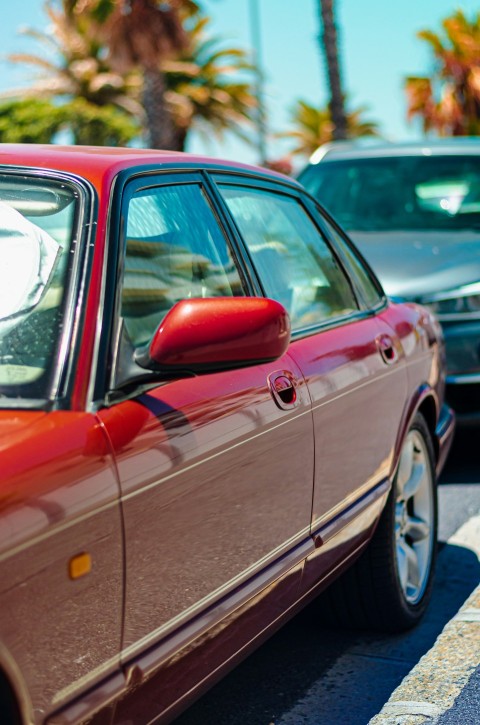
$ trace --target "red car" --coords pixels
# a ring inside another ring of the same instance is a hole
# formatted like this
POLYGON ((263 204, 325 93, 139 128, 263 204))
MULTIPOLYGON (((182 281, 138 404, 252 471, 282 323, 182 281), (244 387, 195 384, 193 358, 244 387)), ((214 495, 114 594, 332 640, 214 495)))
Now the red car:
POLYGON ((387 300, 376 278, 344 234, 297 182, 261 169, 174 153, 138 150, 3 145, 0 152, 0 719, 9 725, 169 722, 207 687, 335 579, 318 604, 352 624, 397 631, 414 625, 425 609, 431 592, 436 542, 436 476, 444 462, 453 434, 453 413, 443 403, 445 375, 443 342, 438 324, 428 311, 414 304, 394 305, 387 300))

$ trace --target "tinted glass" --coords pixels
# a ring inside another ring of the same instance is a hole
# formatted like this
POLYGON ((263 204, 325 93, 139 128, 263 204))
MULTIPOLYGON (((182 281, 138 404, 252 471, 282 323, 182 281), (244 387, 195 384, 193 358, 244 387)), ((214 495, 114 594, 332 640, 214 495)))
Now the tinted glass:
POLYGON ((346 259, 349 268, 351 272, 355 277, 357 286, 360 288, 364 302, 367 307, 372 308, 376 306, 383 301, 383 294, 379 287, 379 284, 372 277, 369 271, 355 252, 353 248, 329 221, 323 217, 323 223, 328 229, 335 243, 337 248, 339 248, 346 259))
POLYGON ((300 181, 321 202, 343 227, 349 230, 362 231, 371 231, 423 229, 440 230, 477 228, 480 224, 480 157, 453 156, 411 156, 327 161, 308 167, 300 177, 300 181))
POLYGON ((73 256, 70 252, 74 233, 78 193, 72 186, 55 181, 24 176, 0 175, 0 406, 12 399, 42 400, 49 397, 64 317, 64 301, 69 269, 72 265, 73 256))
POLYGON ((245 241, 264 288, 266 295, 281 302, 289 312, 294 329, 317 324, 333 317, 347 315, 358 308, 349 282, 333 253, 319 231, 298 201, 292 197, 264 190, 222 186, 221 191, 245 241))
POLYGON ((186 298, 244 295, 242 284, 228 246, 200 186, 194 184, 150 188, 135 194, 128 203, 126 226, 126 252, 121 311, 129 341, 135 348, 149 342, 164 316, 175 303, 186 298))

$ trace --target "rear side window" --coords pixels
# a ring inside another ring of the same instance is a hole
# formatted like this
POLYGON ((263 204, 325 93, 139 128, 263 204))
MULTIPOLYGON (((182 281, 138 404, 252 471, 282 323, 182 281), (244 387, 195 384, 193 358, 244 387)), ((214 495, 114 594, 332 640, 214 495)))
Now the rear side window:
POLYGON ((244 239, 263 286, 266 295, 281 302, 289 312, 293 328, 298 329, 319 324, 333 317, 343 317, 357 310, 358 306, 348 279, 328 245, 300 203, 293 197, 261 189, 243 187, 221 186, 221 192, 244 239))
POLYGON ((327 228, 336 246, 342 253, 346 259, 348 265, 355 277, 356 283, 359 288, 366 307, 373 308, 377 306, 383 302, 384 296, 379 283, 374 280, 371 275, 353 249, 344 238, 330 222, 323 216, 322 221, 327 228))
POLYGON ((136 348, 149 342, 166 313, 179 301, 188 298, 244 295, 241 279, 224 236, 200 185, 192 183, 152 187, 138 191, 130 198, 126 211, 126 250, 121 301, 121 314, 124 325, 124 333, 130 345, 136 348))

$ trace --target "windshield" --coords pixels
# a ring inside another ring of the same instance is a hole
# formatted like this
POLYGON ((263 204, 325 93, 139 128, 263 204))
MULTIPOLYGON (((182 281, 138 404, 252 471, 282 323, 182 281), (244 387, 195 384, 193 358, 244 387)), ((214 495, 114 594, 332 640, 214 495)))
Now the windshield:
POLYGON ((312 195, 316 197, 345 229, 353 231, 420 230, 441 230, 480 229, 480 156, 453 156, 412 156, 325 161, 308 167, 300 176, 300 180, 312 195))
POLYGON ((71 184, 24 175, 0 174, 0 405, 12 405, 12 400, 42 401, 49 397, 54 373, 55 361, 63 323, 66 280, 71 262, 69 261, 78 193, 71 184))

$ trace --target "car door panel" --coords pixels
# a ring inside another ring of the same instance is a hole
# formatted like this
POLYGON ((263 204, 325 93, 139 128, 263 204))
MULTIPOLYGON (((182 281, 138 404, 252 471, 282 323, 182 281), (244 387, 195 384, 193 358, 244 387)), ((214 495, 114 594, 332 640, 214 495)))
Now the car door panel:
POLYGON ((379 352, 375 339, 390 328, 374 317, 367 317, 294 343, 291 352, 305 376, 312 399, 315 436, 315 487, 312 517, 312 532, 390 475, 398 427, 399 405, 405 394, 406 378, 404 359, 400 351, 398 363, 386 365, 379 352))
POLYGON ((313 475, 313 442, 309 399, 300 371, 287 355, 274 363, 171 382, 99 413, 114 447, 122 490, 127 562, 124 657, 128 658, 175 628, 286 553, 303 539, 308 539, 313 475), (290 370, 296 381, 298 405, 291 411, 279 410, 267 386, 268 375, 277 369, 290 370), (296 456, 287 455, 294 448, 296 456))
MULTIPOLYGON (((128 661, 288 553, 302 540, 308 539, 313 481, 313 436, 309 397, 300 371, 288 354, 274 362, 167 381, 100 412, 115 452, 121 489, 126 543, 126 580, 123 661, 128 661), (297 397, 290 409, 282 409, 275 403, 268 377, 282 371, 292 378, 297 397), (296 457, 285 455, 291 446, 296 450, 296 457)), ((202 177, 196 173, 134 180, 126 187, 122 203, 125 244, 119 305, 121 318, 118 324, 125 347, 116 364, 116 380, 122 380, 121 360, 132 360, 132 349, 141 350, 171 307, 181 299, 226 296, 242 298, 249 289, 238 263, 238 256, 227 238, 202 177)))
POLYGON ((225 673, 241 661, 288 619, 298 606, 299 593, 303 577, 304 557, 314 549, 310 540, 266 569, 262 573, 240 587, 162 640, 156 645, 133 659, 125 669, 129 688, 116 706, 114 722, 120 725, 126 722, 148 722, 154 713, 162 713, 158 723, 168 723, 225 673), (288 569, 286 559, 293 564, 288 569))
POLYGON ((312 515, 312 531, 352 504, 355 500, 389 475, 397 431, 398 404, 402 402, 407 387, 403 353, 395 332, 377 316, 363 311, 361 301, 336 252, 330 246, 313 210, 304 205, 301 197, 278 192, 270 187, 230 185, 219 179, 221 193, 242 235, 266 292, 285 304, 290 313, 295 337, 289 351, 304 374, 312 401, 315 441, 315 486, 312 515))

